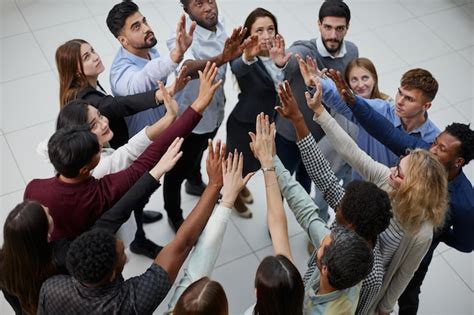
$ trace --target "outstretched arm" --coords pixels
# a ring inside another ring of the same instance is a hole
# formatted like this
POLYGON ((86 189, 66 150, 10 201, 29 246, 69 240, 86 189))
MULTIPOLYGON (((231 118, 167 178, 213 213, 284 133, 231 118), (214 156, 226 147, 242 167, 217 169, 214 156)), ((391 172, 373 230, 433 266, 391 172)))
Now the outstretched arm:
POLYGON ((190 257, 188 265, 169 303, 169 313, 173 310, 176 303, 181 295, 190 284, 205 276, 210 276, 217 260, 224 237, 225 232, 233 204, 238 194, 253 174, 249 174, 244 178, 242 178, 243 157, 236 152, 233 154, 229 154, 227 161, 223 161, 222 167, 224 184, 223 189, 223 195, 221 203, 213 212, 190 257))
POLYGON ((375 184, 382 189, 388 189, 387 184, 387 176, 389 172, 389 167, 375 161, 361 149, 357 145, 353 140, 337 123, 325 109, 318 98, 318 93, 311 97, 307 91, 305 94, 308 106, 315 112, 315 121, 320 124, 329 139, 332 143, 334 148, 342 157, 348 163, 367 180, 375 184))
MULTIPOLYGON (((335 175, 328 162, 325 158, 306 125, 292 92, 288 82, 280 85, 278 92, 281 102, 283 106, 278 106, 276 109, 280 115, 291 121, 296 131, 297 139, 297 144, 301 154, 304 165, 311 179, 315 184, 318 189, 322 192, 327 203, 334 209, 337 207, 345 192, 344 188, 339 183, 339 179, 335 175)), ((321 96, 321 90, 319 81, 316 81, 317 90, 314 97, 320 102, 321 96)))
POLYGON ((402 155, 406 154, 406 150, 410 148, 421 148, 428 149, 431 145, 422 139, 411 135, 393 126, 391 122, 371 107, 363 98, 356 96, 354 104, 349 106, 349 107, 360 125, 373 137, 383 144, 394 153, 397 155, 402 155))
POLYGON ((114 233, 128 220, 132 211, 141 207, 143 208, 148 202, 150 196, 160 185, 159 180, 164 174, 173 168, 176 163, 182 156, 180 149, 183 142, 183 138, 176 138, 167 151, 155 166, 150 171, 145 173, 115 205, 110 209, 104 212, 100 218, 95 223, 92 229, 99 228, 106 229, 114 233))
POLYGON ((219 192, 223 185, 222 172, 222 163, 225 148, 218 142, 215 149, 212 147, 212 143, 209 141, 209 152, 207 160, 207 170, 209 177, 209 182, 198 203, 183 223, 177 232, 175 239, 161 250, 157 257, 155 258, 154 263, 160 266, 166 271, 171 282, 174 282, 179 271, 190 251, 195 244, 204 228, 211 214, 218 197, 219 192))
POLYGON ((220 54, 207 60, 195 60, 189 59, 184 61, 183 65, 187 65, 187 70, 186 75, 191 77, 192 79, 196 79, 198 76, 198 71, 204 69, 207 62, 216 63, 218 67, 232 60, 241 55, 244 49, 251 41, 251 36, 245 40, 243 40, 248 29, 241 27, 237 27, 239 28, 234 29, 231 35, 225 42, 223 50, 220 54))
POLYGON ((251 147, 255 155, 260 162, 264 175, 266 196, 267 208, 267 222, 270 233, 275 254, 279 254, 283 255, 293 262, 290 245, 289 244, 287 220, 281 197, 277 178, 273 164, 273 157, 276 151, 274 139, 275 131, 275 123, 270 125, 268 116, 261 113, 256 117, 256 134, 250 133, 252 140, 251 147))

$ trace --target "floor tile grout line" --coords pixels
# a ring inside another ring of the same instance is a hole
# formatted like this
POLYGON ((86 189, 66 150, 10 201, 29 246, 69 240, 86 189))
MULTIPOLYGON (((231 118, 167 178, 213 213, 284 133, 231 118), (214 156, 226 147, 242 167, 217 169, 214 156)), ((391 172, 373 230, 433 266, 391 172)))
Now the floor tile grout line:
POLYGON ((17 0, 15 0, 15 2, 20 13, 22 17, 27 25, 32 37, 33 37, 36 44, 41 52, 42 55, 51 71, 54 71, 51 66, 46 55, 41 46, 39 43, 38 39, 37 39, 33 30, 29 22, 26 18, 23 12, 17 2, 17 0))
POLYGON ((471 288, 469 285, 457 271, 451 264, 444 256, 443 253, 440 253, 440 255, 444 261, 445 261, 458 277, 466 286, 471 292, 474 292, 474 288, 471 288))
MULTIPOLYGON (((248 252, 250 253, 241 256, 235 259, 233 259, 225 263, 221 264, 218 266, 216 265, 213 270, 213 272, 218 268, 220 268, 227 265, 232 263, 236 261, 237 260, 244 258, 248 256, 254 255, 256 254, 252 252, 248 252)), ((259 261, 258 258, 257 256, 257 260, 259 261)))
POLYGON ((42 125, 51 122, 55 122, 56 120, 56 118, 55 118, 36 123, 32 125, 26 126, 22 128, 4 132, 3 135, 5 136, 10 135, 14 133, 22 131, 36 127, 40 125, 42 125))
MULTIPOLYGON (((246 257, 252 254, 254 254, 253 252, 249 252, 245 254, 243 254, 241 255, 228 261, 224 262, 220 264, 216 264, 214 267, 214 269, 221 268, 219 267, 224 266, 230 263, 234 262, 238 260, 246 257)), ((257 258, 258 260, 258 257, 257 258)))
POLYGON ((16 193, 21 191, 25 189, 26 188, 22 188, 20 189, 14 190, 0 195, 0 198, 7 197, 8 195, 16 193))
MULTIPOLYGON (((252 253, 256 254, 255 253, 255 252, 253 248, 250 244, 247 239, 244 235, 240 230, 237 225, 234 221, 232 217, 231 216, 230 220, 238 232, 244 240, 248 247, 251 249, 252 253)), ((233 209, 232 211, 234 211, 233 209)))
POLYGON ((4 136, 4 139, 7 145, 12 157, 17 168, 20 174, 21 178, 23 181, 23 185, 24 185, 23 189, 27 188, 26 187, 27 182, 24 175, 19 163, 18 162, 13 151, 9 142, 7 138, 7 137, 4 136))
POLYGON ((443 8, 427 13, 421 14, 423 15, 418 15, 414 12, 413 12, 401 1, 399 1, 397 2, 412 14, 416 17, 420 17, 433 15, 444 11, 450 10, 454 8, 460 7, 465 5, 469 3, 459 4, 453 4, 453 5, 449 7, 443 8))
MULTIPOLYGON (((420 17, 419 19, 420 23, 421 23, 430 30, 432 31, 435 36, 449 47, 452 51, 456 51, 457 50, 453 47, 442 38, 440 36, 436 30, 429 26, 429 24, 425 23, 420 17)), ((434 14, 429 14, 431 15, 426 15, 422 17, 426 17, 434 14)))
MULTIPOLYGON (((23 76, 6 80, 4 81, 0 81, 0 84, 10 83, 13 82, 28 78, 29 77, 35 76, 41 74, 47 73, 52 71, 54 76, 54 70, 50 69, 47 70, 45 70, 33 73, 23 76)), ((48 62, 48 66, 49 68, 49 64, 48 62)))

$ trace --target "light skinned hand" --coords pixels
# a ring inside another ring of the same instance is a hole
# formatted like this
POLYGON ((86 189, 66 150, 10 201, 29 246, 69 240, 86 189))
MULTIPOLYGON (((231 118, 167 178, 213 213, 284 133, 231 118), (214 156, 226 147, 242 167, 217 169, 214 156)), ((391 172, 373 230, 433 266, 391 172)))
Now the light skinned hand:
POLYGON ((183 89, 191 79, 191 76, 186 76, 187 70, 187 66, 183 65, 177 75, 174 82, 173 83, 170 87, 169 91, 172 96, 176 95, 175 94, 183 89))
POLYGON ((324 76, 324 71, 319 71, 316 61, 310 56, 306 56, 306 62, 299 54, 295 54, 295 56, 299 65, 300 71, 305 82, 306 86, 313 86, 314 80, 313 82, 314 77, 320 77, 324 76))
POLYGON ((338 91, 341 96, 346 103, 347 105, 351 106, 355 103, 356 99, 355 95, 349 86, 345 81, 342 76, 340 72, 333 69, 330 69, 328 73, 327 74, 335 83, 338 91))
POLYGON ((288 119, 292 122, 303 118, 303 116, 294 97, 290 86, 287 80, 282 83, 281 82, 278 89, 278 93, 282 106, 276 106, 275 109, 281 116, 288 119))
POLYGON ((199 94, 195 102, 199 107, 203 110, 208 106, 216 91, 222 83, 222 78, 216 82, 214 82, 218 72, 218 68, 216 64, 212 62, 212 64, 208 61, 203 71, 198 71, 200 81, 199 94))
POLYGON ((180 149, 185 138, 177 137, 173 142, 168 148, 166 152, 161 158, 157 164, 150 170, 150 174, 157 180, 167 172, 170 171, 181 157, 183 153, 180 149))
POLYGON ((208 138, 208 156, 206 162, 206 168, 209 179, 208 185, 214 185, 220 189, 223 185, 222 170, 222 163, 224 160, 226 149, 226 145, 219 140, 217 140, 214 147, 212 140, 208 138))
POLYGON ((175 63, 179 63, 182 59, 184 54, 191 45, 193 40, 193 34, 196 27, 196 22, 192 21, 189 31, 190 32, 186 32, 186 21, 185 16, 186 15, 182 14, 177 24, 176 31, 175 47, 171 54, 172 58, 175 63))
POLYGON ((256 57, 261 51, 261 47, 259 43, 258 36, 256 35, 252 35, 248 39, 247 38, 248 42, 246 46, 244 50, 243 48, 243 53, 246 60, 249 61, 256 57))
POLYGON ((178 114, 178 105, 176 101, 171 95, 167 89, 162 81, 158 81, 159 89, 162 93, 163 100, 166 110, 166 115, 176 118, 178 114))
POLYGON ((267 42, 267 46, 269 53, 270 57, 273 61, 278 67, 283 67, 288 61, 291 57, 293 53, 287 53, 285 50, 285 42, 283 37, 279 34, 277 34, 274 39, 273 42, 267 42))
POLYGON ((305 96, 308 107, 313 110, 313 111, 316 115, 317 116, 321 115, 322 113, 325 109, 321 102, 322 93, 322 89, 321 84, 319 78, 315 78, 314 80, 316 88, 316 91, 312 97, 309 92, 305 92, 305 96))
POLYGON ((239 154, 235 149, 234 154, 229 153, 228 158, 222 162, 222 175, 224 184, 223 189, 223 196, 221 204, 231 209, 239 193, 246 185, 250 179, 255 173, 253 172, 249 173, 243 179, 242 175, 244 159, 242 153, 239 154))
POLYGON ((268 115, 263 114, 265 113, 260 113, 256 119, 256 134, 249 132, 251 139, 250 147, 254 155, 260 162, 263 167, 271 167, 273 164, 273 157, 276 153, 275 138, 275 123, 270 124, 268 115))

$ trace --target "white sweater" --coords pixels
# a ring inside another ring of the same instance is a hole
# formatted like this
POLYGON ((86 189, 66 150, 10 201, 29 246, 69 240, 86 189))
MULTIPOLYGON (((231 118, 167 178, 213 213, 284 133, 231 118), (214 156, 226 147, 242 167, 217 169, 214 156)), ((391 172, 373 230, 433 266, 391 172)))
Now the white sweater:
MULTIPOLYGON (((103 148, 101 152, 101 158, 99 163, 92 172, 93 176, 98 179, 106 175, 118 172, 130 166, 132 162, 136 160, 152 142, 146 135, 146 127, 136 134, 136 135, 129 139, 128 143, 115 150, 111 148, 103 148)), ((37 153, 43 158, 45 162, 50 163, 47 146, 49 139, 40 142, 37 147, 37 153)))

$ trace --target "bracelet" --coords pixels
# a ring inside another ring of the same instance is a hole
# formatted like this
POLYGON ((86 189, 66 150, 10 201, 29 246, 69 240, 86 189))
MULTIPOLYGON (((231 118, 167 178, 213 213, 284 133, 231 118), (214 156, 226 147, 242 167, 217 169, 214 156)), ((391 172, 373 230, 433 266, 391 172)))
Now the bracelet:
POLYGON ((264 172, 271 171, 275 171, 275 166, 271 166, 273 167, 264 167, 260 169, 264 172))

